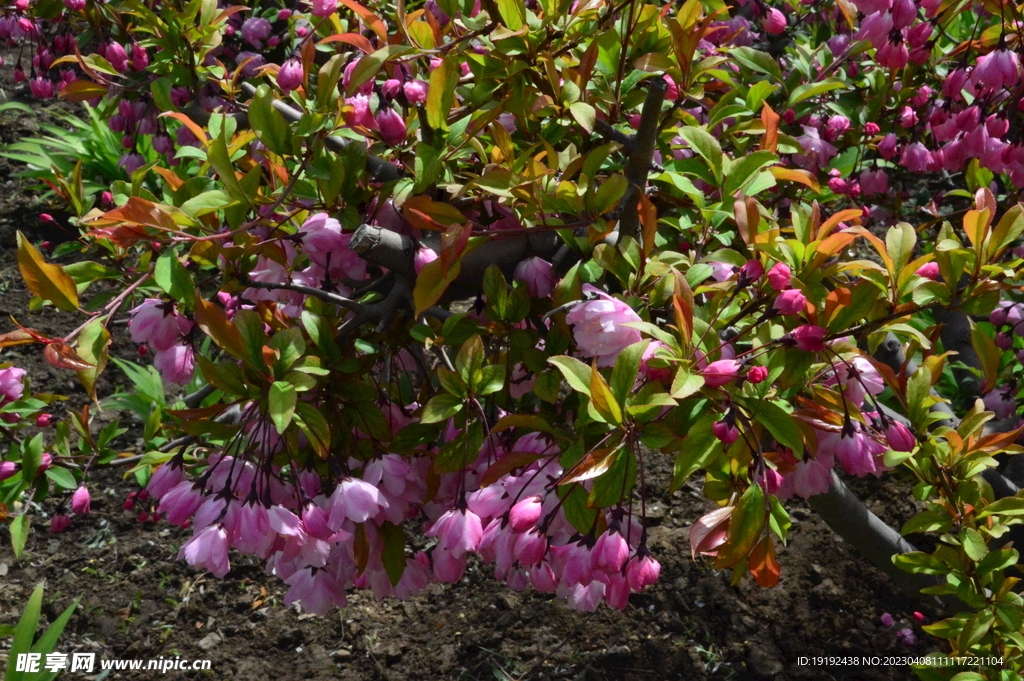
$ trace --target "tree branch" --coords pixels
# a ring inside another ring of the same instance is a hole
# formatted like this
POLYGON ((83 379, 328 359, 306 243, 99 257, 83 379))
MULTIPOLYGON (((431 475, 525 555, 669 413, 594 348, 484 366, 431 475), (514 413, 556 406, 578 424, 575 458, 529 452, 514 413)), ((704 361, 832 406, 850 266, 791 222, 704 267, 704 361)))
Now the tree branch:
POLYGON ((659 76, 648 81, 648 92, 642 111, 634 146, 627 159, 625 171, 629 186, 619 205, 620 215, 618 234, 620 239, 626 236, 635 237, 639 230, 640 220, 636 205, 641 192, 645 191, 649 171, 652 163, 658 135, 660 131, 661 109, 667 89, 667 81, 659 76))

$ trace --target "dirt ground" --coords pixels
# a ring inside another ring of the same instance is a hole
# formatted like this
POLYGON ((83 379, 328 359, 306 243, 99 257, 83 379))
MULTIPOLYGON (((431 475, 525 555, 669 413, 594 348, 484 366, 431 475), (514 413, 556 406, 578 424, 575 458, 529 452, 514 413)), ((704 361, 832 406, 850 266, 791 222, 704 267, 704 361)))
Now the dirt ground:
MULTIPOLYGON (((911 617, 919 609, 932 622, 938 615, 895 593, 887 579, 864 561, 800 502, 790 504, 794 522, 789 545, 779 551, 784 573, 777 589, 762 589, 748 576, 731 588, 728 573, 714 571, 688 554, 687 527, 710 508, 695 483, 647 503, 654 520, 651 547, 662 564, 661 581, 632 598, 626 611, 574 612, 549 595, 512 591, 492 580, 488 566, 475 563, 458 585, 434 585, 409 602, 376 602, 368 592, 351 593, 348 607, 324 617, 301 614, 283 605, 284 585, 246 557, 234 557, 230 574, 221 581, 174 558, 189 533, 172 526, 141 522, 121 505, 135 485, 112 469, 95 477, 92 515, 75 519, 67 533, 50 535, 47 516, 57 502, 53 499, 31 508, 32 532, 21 560, 14 559, 6 526, 0 530, 0 624, 14 623, 36 583, 46 580, 44 619, 52 620, 76 597, 83 599, 55 651, 92 652, 102 659, 147 659, 178 656, 212 661, 210 672, 170 672, 179 678, 247 679, 466 680, 576 679, 590 681, 673 679, 905 679, 914 676, 906 667, 817 667, 798 664, 800 656, 920 655, 937 648, 911 617), (908 648, 894 634, 905 626, 915 630, 919 642, 908 648), (896 625, 886 629, 878 619, 886 611, 894 616, 896 625)), ((28 295, 14 260, 15 230, 21 230, 37 242, 53 238, 37 215, 52 208, 12 175, 16 168, 0 158, 0 333, 14 328, 7 317, 54 334, 68 331, 78 322, 51 309, 27 314, 28 295)), ((73 374, 44 363, 40 347, 24 346, 0 351, 0 362, 13 361, 28 370, 34 387, 68 395, 74 405, 86 399, 73 374)), ((900 482, 889 477, 848 482, 887 523, 898 527, 916 512, 900 482)), ((48 111, 41 106, 37 115, 9 114, 0 121, 0 143, 36 134, 48 111)), ((98 386, 100 394, 109 394, 126 379, 111 365, 98 386)), ((153 679, 158 671, 116 671, 101 679, 153 679)), ((115 340, 114 353, 136 360, 135 348, 122 332, 115 340)), ((5 70, 0 83, 9 97, 24 99, 5 70)), ((664 460, 653 465, 666 490, 671 463, 664 460)), ((120 445, 130 451, 139 437, 133 430, 120 445)), ((8 640, 0 640, 0 669, 5 665, 8 640)))

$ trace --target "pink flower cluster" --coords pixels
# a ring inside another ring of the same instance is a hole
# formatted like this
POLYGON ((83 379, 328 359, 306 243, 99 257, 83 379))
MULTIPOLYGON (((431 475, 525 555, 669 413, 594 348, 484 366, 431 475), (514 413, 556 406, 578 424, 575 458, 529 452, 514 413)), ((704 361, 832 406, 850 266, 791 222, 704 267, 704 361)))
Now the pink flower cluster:
POLYGON ((129 330, 133 341, 137 343, 145 343, 154 350, 153 364, 165 379, 173 383, 184 385, 190 381, 194 372, 195 363, 193 346, 188 337, 194 326, 193 322, 177 312, 173 303, 154 298, 147 298, 144 302, 132 310, 129 322, 129 330))

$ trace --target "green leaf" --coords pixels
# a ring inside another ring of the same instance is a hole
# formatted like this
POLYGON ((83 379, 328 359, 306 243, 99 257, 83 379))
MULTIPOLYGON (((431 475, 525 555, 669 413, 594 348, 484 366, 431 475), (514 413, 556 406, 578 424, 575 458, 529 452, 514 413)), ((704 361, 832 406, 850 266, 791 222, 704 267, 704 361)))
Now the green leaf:
POLYGON ((279 434, 283 434, 290 424, 295 413, 297 398, 297 393, 293 385, 285 381, 275 381, 270 387, 268 397, 268 404, 269 414, 279 434))
POLYGON ((198 218, 204 215, 209 214, 236 204, 237 203, 227 192, 220 190, 213 190, 202 193, 188 200, 181 204, 180 209, 187 215, 193 218, 198 218))
POLYGON ((765 399, 749 407, 756 409, 755 416, 756 420, 767 428, 774 438, 781 444, 791 449, 798 457, 802 458, 803 452, 803 445, 802 434, 793 417, 776 404, 765 399))
POLYGON ((1019 552, 1015 549, 1001 549, 988 553, 979 563, 977 567, 977 574, 983 575, 993 571, 1000 570, 1016 565, 1019 559, 1019 552))
POLYGON ((893 556, 893 563, 902 570, 908 572, 917 574, 940 575, 948 575, 952 570, 939 559, 931 555, 920 552, 910 552, 912 553, 900 554, 893 556))
POLYGON ((756 151, 734 161, 731 166, 724 187, 724 194, 731 197, 738 191, 743 190, 748 183, 754 179, 761 169, 778 161, 778 157, 775 153, 768 151, 756 151))
POLYGON ((108 351, 111 341, 111 336, 105 325, 107 319, 103 317, 97 317, 87 323, 80 333, 76 349, 80 357, 94 366, 76 371, 79 381, 89 396, 94 402, 97 398, 95 387, 98 377, 105 369, 109 358, 108 351))
POLYGON ((959 650, 964 653, 968 653, 971 647, 980 641, 988 633, 991 628, 995 618, 993 610, 985 609, 977 613, 969 619, 959 637, 958 642, 959 650))
POLYGON ((684 399, 694 394, 700 390, 705 383, 704 377, 699 374, 694 374, 686 367, 680 366, 673 380, 670 390, 670 395, 676 399, 684 399))
POLYGON ((300 429, 306 436, 314 450, 320 457, 325 458, 328 454, 331 442, 330 427, 319 410, 309 403, 304 401, 297 401, 296 408, 295 421, 300 429))
POLYGON ((740 64, 758 72, 769 74, 779 81, 783 80, 781 70, 777 62, 767 53, 749 47, 743 46, 730 49, 729 52, 740 64))
POLYGON ((10 529, 12 548, 16 558, 20 559, 26 544, 30 526, 27 515, 23 513, 13 520, 10 525, 10 529))
POLYGON ((575 102, 569 106, 569 110, 572 116, 588 134, 593 134, 596 118, 596 110, 592 105, 582 102, 575 102))
POLYGON ((248 119, 251 126, 258 138, 269 150, 278 155, 285 155, 292 151, 291 130, 283 115, 272 106, 275 99, 273 92, 267 84, 261 84, 249 104, 248 111, 248 119))
POLYGON ((620 353, 613 368, 609 384, 612 394, 619 405, 625 406, 627 397, 632 393, 640 367, 643 354, 650 344, 650 340, 643 340, 629 346, 620 353))
POLYGON ((841 81, 835 80, 825 80, 827 81, 806 83, 795 88, 792 92, 787 105, 791 107, 802 101, 833 90, 847 87, 847 85, 841 81))
POLYGON ((707 161, 718 184, 722 183, 723 163, 723 155, 721 147, 717 139, 705 130, 695 127, 682 127, 678 133, 690 144, 692 149, 707 161))
POLYGON ((420 422, 424 424, 436 423, 447 420, 463 409, 463 402, 460 398, 446 393, 442 393, 431 398, 425 406, 421 416, 420 422))
POLYGON ((169 251, 161 255, 157 260, 154 270, 154 279, 161 288, 176 301, 190 308, 194 300, 195 294, 195 288, 191 276, 181 263, 176 253, 169 251))
POLYGON ((934 509, 930 509, 920 512, 914 516, 905 523, 901 531, 904 536, 914 533, 944 531, 948 530, 952 524, 952 518, 949 513, 942 510, 934 509))
POLYGON ((517 31, 523 27, 526 17, 526 9, 523 0, 496 0, 497 9, 505 26, 512 31, 517 31))
POLYGON ((598 370, 595 363, 591 368, 590 385, 591 403, 606 423, 619 426, 622 422, 622 411, 604 378, 598 370))
POLYGON ((58 486, 67 489, 77 489, 78 484, 73 475, 68 469, 61 467, 53 466, 46 470, 45 475, 58 486))
POLYGON ((575 391, 583 393, 590 396, 591 367, 577 359, 566 356, 556 356, 548 359, 548 362, 559 369, 569 384, 575 391))
POLYGON ((988 548, 984 539, 978 531, 972 528, 964 528, 961 533, 960 537, 964 551, 970 559, 976 562, 980 561, 988 554, 988 548))
POLYGON ((5 677, 9 681, 19 681, 26 677, 23 673, 15 671, 18 656, 29 652, 37 629, 41 610, 44 584, 40 583, 35 588, 26 605, 18 622, 8 655, 8 660, 5 677))
POLYGON ((482 369, 480 379, 474 387, 474 389, 477 395, 488 395, 498 391, 504 386, 506 375, 506 370, 504 365, 489 365, 482 369))
POLYGON ((447 119, 454 102, 455 90, 462 72, 455 56, 447 56, 442 62, 430 75, 426 108, 428 124, 435 130, 448 130, 447 119))
POLYGON ((760 485, 755 483, 750 486, 741 497, 730 519, 727 542, 719 549, 715 563, 716 567, 732 567, 746 558, 757 542, 764 528, 767 514, 764 493, 760 485))
POLYGON ((916 243, 916 230, 908 223, 902 222, 888 229, 886 236, 886 249, 894 264, 894 276, 898 276, 904 267, 910 262, 916 243))
POLYGON ((681 450, 674 461, 673 476, 670 491, 678 490, 694 472, 711 464, 723 451, 722 442, 712 433, 712 425, 715 419, 713 414, 706 413, 689 429, 681 450))
POLYGON ((398 585, 406 565, 406 558, 405 554, 406 540, 402 527, 386 521, 379 528, 379 534, 384 544, 381 559, 392 586, 398 585))

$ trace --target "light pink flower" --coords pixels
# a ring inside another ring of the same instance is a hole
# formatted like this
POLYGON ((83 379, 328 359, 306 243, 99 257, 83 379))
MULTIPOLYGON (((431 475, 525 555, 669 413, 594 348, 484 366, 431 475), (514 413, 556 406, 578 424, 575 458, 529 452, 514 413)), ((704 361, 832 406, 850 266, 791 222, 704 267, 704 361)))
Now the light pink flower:
POLYGON ((1014 86, 1020 81, 1020 61, 1016 52, 1003 47, 979 58, 977 63, 971 75, 971 81, 991 89, 996 90, 1014 86))
POLYGON ((766 15, 762 18, 762 25, 766 32, 770 34, 779 34, 783 33, 787 25, 787 21, 785 15, 776 8, 768 8, 766 15))
POLYGON ((332 16, 337 10, 337 0, 313 0, 313 7, 311 13, 313 16, 324 17, 332 16))
POLYGON ((424 534, 429 537, 436 537, 438 541, 438 548, 445 552, 450 552, 452 558, 459 558, 469 551, 475 551, 479 547, 483 533, 480 517, 468 509, 452 509, 443 514, 424 534))
POLYGON ((161 351, 171 348, 181 337, 192 329, 193 324, 177 312, 173 303, 154 298, 147 298, 144 302, 129 312, 131 316, 128 326, 132 340, 137 343, 148 343, 154 350, 161 351))
POLYGON ((5 404, 21 399, 24 393, 24 386, 23 379, 27 374, 26 370, 15 367, 9 367, 4 369, 0 369, 0 405, 5 404))
POLYGON ((388 508, 389 504, 386 498, 377 487, 359 479, 348 477, 341 481, 336 488, 330 499, 330 512, 327 524, 335 531, 347 520, 357 523, 362 523, 375 516, 383 509, 388 508))
POLYGON ((730 359, 723 359, 711 363, 703 370, 702 374, 705 380, 705 384, 710 387, 718 387, 726 385, 737 378, 740 372, 741 366, 737 361, 730 359))
POLYGON ((272 27, 269 21, 265 19, 256 17, 252 17, 245 20, 242 26, 241 33, 243 40, 248 43, 257 50, 263 49, 263 42, 271 33, 272 27))
POLYGON ((791 270, 786 264, 779 262, 774 265, 768 272, 767 278, 771 288, 777 291, 783 291, 790 287, 791 281, 791 270))
POLYGON ((794 315, 803 312, 806 308, 807 300, 803 293, 798 289, 789 289, 782 292, 778 295, 773 303, 773 309, 777 310, 779 314, 786 315, 794 315))
POLYGON ((605 367, 614 365, 616 358, 625 348, 642 339, 640 331, 622 324, 642 321, 635 311, 625 303, 618 300, 589 284, 584 284, 583 291, 598 298, 577 303, 566 316, 567 323, 574 325, 574 336, 580 351, 587 356, 596 357, 598 366, 605 367))
POLYGON ((805 499, 827 492, 831 483, 831 472, 834 465, 834 460, 831 454, 820 452, 812 457, 808 451, 805 455, 803 460, 797 462, 794 470, 784 475, 782 483, 775 494, 780 498, 788 498, 796 494, 805 499))
POLYGON ((302 85, 304 77, 304 72, 302 64, 297 58, 292 58, 285 61, 281 66, 277 76, 277 84, 285 94, 297 89, 302 85))
POLYGON ((532 528, 536 525, 542 514, 543 506, 541 497, 537 495, 533 495, 523 499, 516 503, 509 511, 509 521, 512 528, 515 532, 525 532, 532 528))
POLYGON ((217 523, 206 526, 184 544, 179 551, 178 560, 184 559, 193 566, 206 568, 218 578, 223 578, 230 570, 230 565, 228 557, 228 535, 222 524, 217 523))
POLYGON ((525 282, 530 295, 535 298, 545 298, 551 294, 557 282, 551 263, 539 257, 534 256, 527 258, 518 264, 514 270, 513 279, 525 282))
POLYGON ((191 344, 183 341, 179 341, 166 350, 156 352, 153 359, 153 365, 161 374, 166 381, 185 386, 193 377, 195 365, 194 350, 191 344))

